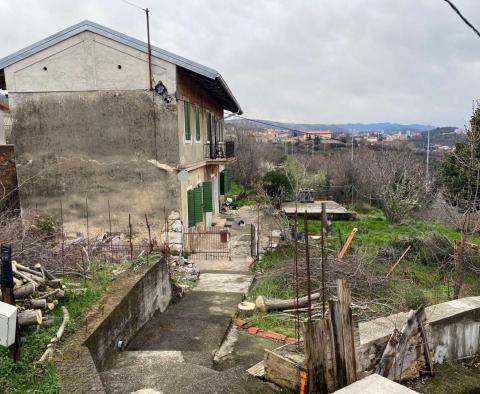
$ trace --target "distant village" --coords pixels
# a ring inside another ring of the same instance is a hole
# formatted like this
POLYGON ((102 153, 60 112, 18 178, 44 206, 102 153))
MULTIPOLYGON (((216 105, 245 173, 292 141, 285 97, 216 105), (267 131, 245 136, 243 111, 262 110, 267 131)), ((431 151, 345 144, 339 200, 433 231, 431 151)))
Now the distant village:
MULTIPOLYGON (((356 146, 367 146, 373 148, 380 147, 388 147, 393 148, 409 144, 413 147, 424 149, 427 148, 426 136, 427 132, 408 130, 404 130, 393 132, 381 132, 383 131, 350 133, 344 132, 334 132, 330 130, 321 130, 299 131, 286 130, 279 128, 270 128, 262 130, 252 129, 245 129, 241 131, 255 138, 260 142, 278 145, 284 145, 286 152, 290 146, 301 146, 305 149, 309 148, 313 151, 356 146)), ((429 150, 438 152, 454 150, 454 143, 436 143, 432 142, 429 150)), ((462 140, 465 134, 465 130, 461 128, 451 128, 451 131, 442 134, 454 134, 450 141, 462 140)))

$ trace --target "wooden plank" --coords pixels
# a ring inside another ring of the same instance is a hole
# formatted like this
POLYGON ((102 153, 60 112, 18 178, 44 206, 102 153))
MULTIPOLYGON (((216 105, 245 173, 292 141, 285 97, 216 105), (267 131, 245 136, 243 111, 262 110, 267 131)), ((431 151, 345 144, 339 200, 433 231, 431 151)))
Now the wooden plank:
POLYGON ((400 334, 398 330, 394 329, 394 331, 390 337, 380 359, 380 360, 376 368, 375 373, 385 377, 388 376, 389 373, 394 361, 395 355, 396 346, 397 346, 400 334))
POLYGON ((387 274, 386 277, 389 277, 398 265, 403 259, 406 254, 407 254, 411 247, 411 245, 409 245, 397 261, 390 269, 387 274))
POLYGON ((332 332, 331 336, 332 338, 332 345, 334 349, 332 356, 335 360, 336 367, 335 368, 335 385, 336 389, 341 389, 347 385, 346 369, 345 364, 343 332, 341 322, 341 310, 339 301, 330 300, 328 301, 329 309, 329 314, 331 322, 332 332))
POLYGON ((264 360, 263 360, 246 370, 246 372, 255 377, 264 379, 265 373, 265 367, 264 360))
POLYGON ((326 339, 327 333, 325 320, 321 319, 322 320, 310 320, 304 323, 304 337, 306 360, 308 379, 308 389, 309 393, 328 393, 327 370, 327 344, 326 339))
MULTIPOLYGON (((272 351, 265 349, 264 359, 265 379, 278 385, 278 386, 286 388, 291 390, 297 392, 300 386, 300 371, 306 371, 302 366, 282 356, 276 351, 272 351)), ((283 345, 282 347, 289 346, 287 345, 283 345)))
POLYGON ((338 256, 339 259, 342 259, 344 256, 349 247, 351 242, 352 242, 353 238, 357 232, 358 230, 357 228, 353 228, 348 237, 340 252, 338 256))
POLYGON ((430 351, 426 334, 424 327, 425 321, 426 321, 426 317, 424 309, 422 307, 422 313, 417 315, 417 318, 421 337, 423 344, 423 350, 425 358, 426 364, 427 370, 428 368, 428 373, 433 376, 434 374, 433 362, 430 351))
POLYGON ((344 347, 346 375, 347 379, 347 384, 352 384, 357 380, 356 369, 355 342, 354 344, 353 322, 352 313, 350 306, 351 304, 351 293, 347 283, 344 279, 337 279, 337 292, 339 300, 341 313, 344 347))

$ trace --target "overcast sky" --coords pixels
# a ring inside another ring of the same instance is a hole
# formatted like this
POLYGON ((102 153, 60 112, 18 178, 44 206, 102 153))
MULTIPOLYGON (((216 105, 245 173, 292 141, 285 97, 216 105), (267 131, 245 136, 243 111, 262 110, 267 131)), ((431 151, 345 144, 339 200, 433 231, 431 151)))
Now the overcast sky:
MULTIPOLYGON (((443 0, 182 0, 173 1, 131 0, 138 4, 151 9, 152 44, 214 68, 221 72, 242 106, 246 116, 273 120, 312 123, 372 122, 386 121, 462 126, 471 112, 472 100, 480 97, 480 39, 453 12, 443 0)), ((0 58, 78 22, 88 19, 140 39, 146 39, 145 20, 142 12, 119 0, 0 0, 2 34, 0 58)), ((472 24, 480 28, 480 0, 453 0, 472 24)))

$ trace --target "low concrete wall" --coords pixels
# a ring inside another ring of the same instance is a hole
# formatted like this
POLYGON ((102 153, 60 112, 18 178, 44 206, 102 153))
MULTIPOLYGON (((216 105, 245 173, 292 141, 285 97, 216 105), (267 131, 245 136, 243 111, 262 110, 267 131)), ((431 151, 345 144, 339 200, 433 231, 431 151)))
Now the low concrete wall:
MULTIPOLYGON (((462 299, 449 301, 441 304, 429 306, 425 310, 427 320, 426 331, 430 350, 435 363, 442 363, 446 361, 453 361, 474 356, 480 353, 480 297, 468 297, 462 299)), ((374 360, 381 355, 386 344, 394 329, 400 330, 407 319, 407 313, 400 313, 359 324, 360 346, 359 359, 364 369, 368 370, 374 360)))
POLYGON ((171 299, 172 294, 167 264, 165 260, 161 260, 153 266, 137 281, 129 291, 109 314, 84 342, 89 350, 96 367, 100 370, 105 367, 113 356, 117 351, 117 344, 119 340, 125 341, 125 345, 141 327, 152 317, 155 312, 159 310, 163 312, 167 307, 171 299))

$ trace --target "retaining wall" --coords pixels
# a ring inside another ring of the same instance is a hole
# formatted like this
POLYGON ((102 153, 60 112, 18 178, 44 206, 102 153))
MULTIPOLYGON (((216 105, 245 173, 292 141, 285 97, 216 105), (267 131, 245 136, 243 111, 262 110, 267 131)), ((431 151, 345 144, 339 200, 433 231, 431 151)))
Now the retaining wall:
MULTIPOLYGON (((480 353, 480 297, 469 297, 430 306, 425 308, 426 318, 426 332, 430 351, 435 363, 440 363, 472 357, 480 353)), ((375 358, 380 356, 394 329, 400 330, 407 319, 407 313, 400 313, 359 324, 360 344, 359 360, 365 370, 368 370, 375 358)))
POLYGON ((162 312, 167 308, 171 298, 171 287, 169 279, 168 267, 165 261, 161 260, 148 270, 136 283, 120 302, 86 340, 85 344, 89 349, 92 357, 97 369, 101 370, 109 362, 111 358, 118 350, 118 342, 122 340, 125 346, 144 324, 150 320, 154 313, 158 310, 162 312))

